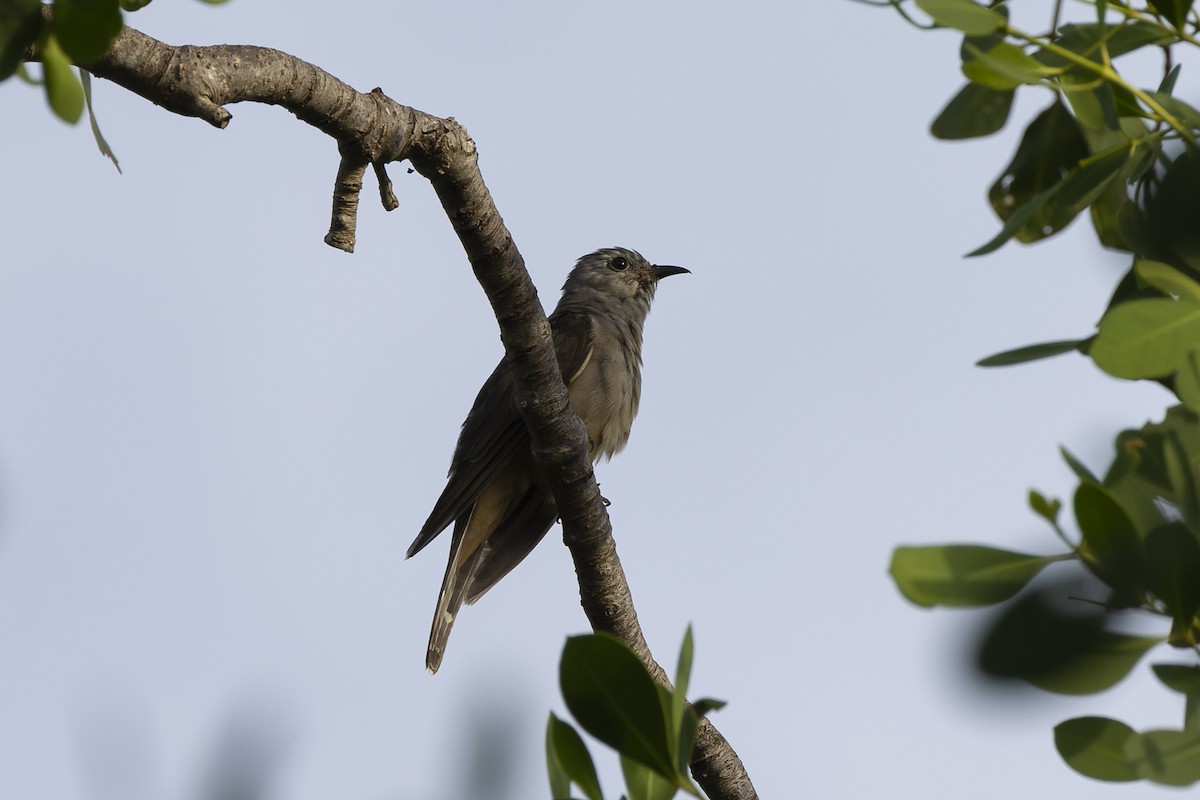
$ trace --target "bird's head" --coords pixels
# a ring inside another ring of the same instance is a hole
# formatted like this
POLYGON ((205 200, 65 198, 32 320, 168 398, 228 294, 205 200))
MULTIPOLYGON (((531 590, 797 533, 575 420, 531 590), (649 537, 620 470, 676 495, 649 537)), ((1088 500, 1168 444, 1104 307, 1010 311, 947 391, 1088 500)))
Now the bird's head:
POLYGON ((653 297, 658 281, 668 276, 691 272, 683 267, 651 264, 640 254, 630 249, 613 247, 598 250, 579 259, 563 287, 564 295, 590 296, 620 300, 635 300, 647 303, 653 297))

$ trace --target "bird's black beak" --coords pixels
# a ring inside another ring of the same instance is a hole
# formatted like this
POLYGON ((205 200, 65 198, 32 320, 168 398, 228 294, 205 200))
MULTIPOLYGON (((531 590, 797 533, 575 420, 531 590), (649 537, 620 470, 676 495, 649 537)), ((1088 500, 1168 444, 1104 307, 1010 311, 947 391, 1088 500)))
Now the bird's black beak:
POLYGON ((652 268, 656 281, 674 275, 686 273, 690 274, 690 270, 679 266, 661 265, 654 265, 652 268))

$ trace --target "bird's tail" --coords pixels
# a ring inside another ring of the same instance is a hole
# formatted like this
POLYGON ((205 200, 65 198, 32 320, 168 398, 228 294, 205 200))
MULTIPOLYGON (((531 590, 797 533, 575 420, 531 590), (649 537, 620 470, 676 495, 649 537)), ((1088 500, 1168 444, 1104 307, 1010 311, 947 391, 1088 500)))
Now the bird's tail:
POLYGON ((468 516, 464 517, 455 527, 451 552, 432 623, 426 658, 426 667, 430 674, 436 674, 442 661, 447 641, 458 612, 465 599, 475 573, 486 558, 490 548, 486 543, 480 547, 461 565, 456 565, 456 557, 468 516))

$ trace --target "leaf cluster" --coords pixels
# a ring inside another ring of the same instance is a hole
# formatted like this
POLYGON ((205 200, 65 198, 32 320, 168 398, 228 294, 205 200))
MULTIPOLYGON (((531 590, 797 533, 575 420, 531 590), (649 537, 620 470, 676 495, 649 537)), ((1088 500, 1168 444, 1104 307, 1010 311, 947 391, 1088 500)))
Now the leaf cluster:
MULTIPOLYGON (((150 0, 54 0, 48 5, 49 13, 44 13, 41 0, 0 0, 0 82, 17 75, 30 83, 43 85, 49 105, 54 114, 64 121, 73 124, 80 120, 85 106, 85 87, 71 65, 86 65, 101 58, 123 27, 123 12, 135 11, 149 4, 150 0), (42 78, 35 81, 23 67, 32 52, 42 64, 42 78)), ((223 3, 227 0, 202 0, 211 4, 223 3)))
MULTIPOLYGON (((693 657, 693 636, 689 625, 680 650, 674 689, 670 691, 655 681, 637 656, 616 638, 604 633, 575 636, 567 640, 560 660, 560 684, 565 703, 578 724, 593 737, 618 752, 629 800, 668 800, 681 790, 696 797, 702 796, 687 774, 700 718, 724 706, 723 702, 704 698, 689 705, 686 699, 693 657)), ((580 734, 571 724, 551 713, 547 724, 546 745, 550 787, 554 800, 570 800, 572 784, 589 800, 604 800, 593 760, 580 734)))
POLYGON ((998 233, 968 255, 991 253, 1012 240, 1030 244, 1053 236, 1086 212, 1100 245, 1130 254, 1130 264, 1098 318, 1096 330, 1078 337, 1016 348, 982 359, 981 367, 1007 366, 1070 352, 1082 353, 1104 372, 1119 379, 1156 381, 1178 399, 1160 421, 1118 433, 1111 465, 1099 478, 1064 449, 1063 456, 1078 480, 1071 503, 1077 534, 1069 536, 1060 520, 1063 502, 1031 490, 1029 507, 1049 524, 1065 549, 1050 555, 1033 555, 992 547, 963 544, 896 548, 890 573, 904 596, 918 605, 963 607, 1006 604, 979 655, 982 668, 994 674, 1016 677, 1054 693, 1090 694, 1106 690, 1128 676, 1146 652, 1162 642, 1189 654, 1193 664, 1154 664, 1155 676, 1186 699, 1182 729, 1137 732, 1123 723, 1094 716, 1068 720, 1055 728, 1057 751, 1072 768, 1095 779, 1186 786, 1200 779, 1200 591, 1200 111, 1177 95, 1181 72, 1174 50, 1200 45, 1200 20, 1190 0, 1086 0, 1082 19, 1061 20, 1063 4, 1056 2, 1048 33, 1028 32, 1011 23, 1006 3, 965 0, 886 0, 911 24, 960 34, 959 67, 967 81, 931 123, 934 137, 955 141, 991 135, 1008 125, 1018 90, 1047 92, 1050 100, 1026 125, 1013 155, 988 190, 988 202, 1002 225, 998 233), (1106 588, 1100 597, 1076 598, 1064 609, 1061 597, 1025 587, 1046 568, 1061 562, 1090 574, 1106 588), (1123 57, 1150 47, 1165 54, 1162 73, 1151 86, 1136 85, 1117 68, 1123 57), (1161 636, 1131 636, 1113 628, 1113 621, 1134 612, 1162 619, 1161 636))
MULTIPOLYGON (((1009 603, 980 651, 981 668, 993 674, 1019 678, 1050 692, 1082 696, 1107 690, 1128 676, 1146 652, 1161 642, 1196 654, 1200 631, 1200 416, 1182 405, 1169 409, 1163 421, 1118 434, 1115 458, 1101 480, 1064 449, 1064 459, 1080 481, 1071 500, 1078 536, 1069 538, 1060 521, 1063 502, 1031 490, 1028 503, 1067 547, 1066 553, 1035 555, 985 546, 958 544, 896 548, 890 572, 903 596, 921 606, 973 607, 1009 603), (1088 571, 1106 587, 1108 594, 1066 611, 1045 592, 1032 591, 1016 597, 1045 567, 1066 562, 1088 571), (1164 634, 1156 636, 1131 636, 1109 626, 1117 612, 1146 612, 1164 620, 1164 634)), ((1162 682, 1186 695, 1185 724, 1181 730, 1138 733, 1121 722, 1091 716, 1069 720, 1056 727, 1054 741, 1069 766, 1093 778, 1124 781, 1144 779, 1168 785, 1187 785, 1200 780, 1200 679, 1170 683, 1162 675, 1200 674, 1200 666, 1154 665, 1162 682)))

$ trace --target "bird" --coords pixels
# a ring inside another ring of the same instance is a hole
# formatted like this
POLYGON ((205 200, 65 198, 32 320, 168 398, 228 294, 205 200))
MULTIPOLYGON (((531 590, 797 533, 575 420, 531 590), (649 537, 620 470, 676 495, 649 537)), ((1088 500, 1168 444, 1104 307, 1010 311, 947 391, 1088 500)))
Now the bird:
MULTIPOLYGON (((529 432, 519 413, 511 370, 506 359, 502 359, 480 390, 460 431, 445 487, 405 557, 411 558, 453 523, 448 563, 434 614, 426 656, 426 669, 434 675, 441 665, 450 631, 463 602, 471 605, 523 560, 546 534, 558 517, 557 505, 545 477, 532 458, 529 432)), ((691 271, 682 267, 652 264, 634 250, 610 246, 580 257, 563 285, 561 298, 549 319, 557 359, 573 410, 585 424, 592 462, 611 458, 626 445, 640 401, 643 327, 659 280, 691 271)))

